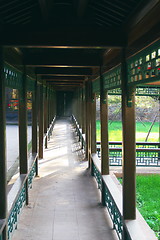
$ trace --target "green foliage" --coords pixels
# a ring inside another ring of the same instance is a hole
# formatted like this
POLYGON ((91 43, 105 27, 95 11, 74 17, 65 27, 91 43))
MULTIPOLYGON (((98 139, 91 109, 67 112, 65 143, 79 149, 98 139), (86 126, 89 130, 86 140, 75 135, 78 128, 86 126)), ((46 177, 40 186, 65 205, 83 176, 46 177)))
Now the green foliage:
MULTIPOLYGON (((122 141, 122 125, 121 121, 109 121, 108 128, 109 126, 109 141, 122 141)), ((136 125, 136 141, 145 141, 145 139, 146 137, 151 124, 150 122, 140 123, 142 122, 137 122, 136 125)), ((159 140, 159 124, 160 123, 156 122, 153 127, 148 139, 148 142, 158 142, 159 140)), ((98 119, 96 123, 97 133, 97 141, 100 141, 100 122, 98 119)))
POLYGON ((121 96, 115 95, 109 95, 108 98, 108 102, 109 106, 111 104, 116 104, 120 105, 121 103, 121 96))
POLYGON ((158 101, 153 98, 149 96, 136 96, 135 100, 136 107, 144 108, 148 108, 159 107, 157 106, 158 102, 158 101))

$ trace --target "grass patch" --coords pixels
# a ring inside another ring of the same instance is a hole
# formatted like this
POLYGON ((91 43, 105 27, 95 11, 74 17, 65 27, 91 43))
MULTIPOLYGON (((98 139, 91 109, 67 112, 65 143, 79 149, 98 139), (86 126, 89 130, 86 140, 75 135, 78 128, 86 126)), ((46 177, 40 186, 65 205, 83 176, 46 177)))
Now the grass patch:
MULTIPOLYGON (((150 227, 155 233, 158 239, 159 240, 160 240, 160 190, 159 192, 160 186, 160 175, 148 175, 144 176, 137 176, 136 179, 136 193, 137 203, 137 207, 140 212, 150 227)), ((119 179, 120 183, 122 183, 122 179, 119 179)))
POLYGON ((150 175, 146 176, 137 176, 136 180, 137 182, 137 186, 136 190, 137 196, 137 207, 144 218, 148 224, 154 231, 159 239, 160 239, 160 175, 150 175))
MULTIPOLYGON (((122 141, 122 123, 119 121, 109 121, 108 127, 109 129, 109 141, 122 141)), ((136 122, 136 141, 140 141, 144 142, 151 124, 150 122, 146 122, 142 124, 141 122, 136 122)), ((148 139, 148 142, 158 142, 159 140, 159 124, 160 123, 156 122, 153 127, 148 139)), ((97 135, 97 141, 100 141, 100 121, 98 120, 96 121, 97 135)))

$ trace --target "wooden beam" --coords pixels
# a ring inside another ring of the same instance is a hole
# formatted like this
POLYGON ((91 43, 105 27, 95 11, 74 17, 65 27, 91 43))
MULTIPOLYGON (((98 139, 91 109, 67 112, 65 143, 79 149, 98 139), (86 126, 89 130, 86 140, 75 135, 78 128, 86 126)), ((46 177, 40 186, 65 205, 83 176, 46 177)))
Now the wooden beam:
POLYGON ((35 66, 42 67, 46 67, 44 66, 51 67, 94 67, 98 67, 100 64, 100 56, 99 58, 98 54, 91 54, 91 55, 87 53, 79 53, 79 55, 75 54, 70 54, 69 52, 55 55, 50 54, 46 54, 43 52, 40 54, 36 53, 38 54, 32 53, 34 54, 28 53, 30 54, 25 54, 24 61, 25 65, 31 67, 37 67, 35 66))
POLYGON ((60 67, 56 68, 57 67, 53 68, 49 68, 45 67, 46 68, 36 68, 35 72, 36 72, 37 76, 38 75, 44 76, 42 75, 49 76, 66 76, 64 77, 73 76, 88 76, 92 75, 92 69, 90 68, 74 68, 76 67, 70 68, 63 67, 59 68, 60 67))
POLYGON ((67 87, 67 88, 63 86, 61 87, 57 86, 59 87, 55 86, 54 89, 56 91, 68 91, 66 92, 70 91, 71 91, 71 92, 76 90, 78 88, 76 87, 72 87, 74 86, 67 87))
POLYGON ((84 81, 84 77, 82 76, 42 76, 41 78, 42 80, 51 81, 49 80, 54 81, 84 81))
POLYGON ((12 28, 7 27, 9 26, 4 26, 1 32, 0 44, 6 46, 10 46, 25 47, 29 48, 33 47, 44 48, 93 48, 95 49, 113 47, 117 48, 126 46, 127 42, 126 36, 124 32, 120 29, 111 29, 110 31, 106 31, 106 28, 100 27, 90 26, 70 26, 66 25, 65 27, 54 27, 53 30, 41 29, 34 29, 22 27, 20 28, 12 26, 12 28))
POLYGON ((132 16, 130 16, 130 20, 128 21, 127 26, 129 28, 133 28, 135 26, 146 17, 149 12, 159 4, 159 0, 145 0, 141 1, 138 8, 136 8, 136 12, 133 12, 132 16))
POLYGON ((65 82, 67 81, 46 81, 46 83, 58 85, 63 85, 61 84, 66 85, 72 84, 75 85, 82 85, 83 83, 84 82, 79 82, 69 81, 65 82))
POLYGON ((81 84, 77 84, 79 85, 73 84, 57 84, 59 85, 51 83, 50 84, 50 85, 55 86, 62 87, 60 86, 65 87, 78 87, 83 85, 81 84))
POLYGON ((83 84, 84 81, 80 81, 74 80, 76 81, 72 80, 73 81, 67 80, 57 80, 59 79, 55 80, 53 80, 49 79, 51 80, 46 80, 46 83, 54 83, 59 84, 63 83, 66 84, 70 83, 79 84, 83 84))
MULTIPOLYGON (((147 8, 146 13, 146 14, 142 20, 139 15, 133 19, 132 28, 130 29, 128 29, 129 34, 128 35, 128 41, 129 45, 131 45, 136 48, 138 47, 140 48, 144 47, 144 42, 146 45, 153 41, 160 36, 159 26, 160 22, 160 13, 159 15, 160 9, 160 3, 158 3, 151 9, 147 8), (141 39, 142 37, 142 41, 141 39)), ((155 1, 153 0, 152 3, 152 4, 156 3, 156 0, 155 1)))

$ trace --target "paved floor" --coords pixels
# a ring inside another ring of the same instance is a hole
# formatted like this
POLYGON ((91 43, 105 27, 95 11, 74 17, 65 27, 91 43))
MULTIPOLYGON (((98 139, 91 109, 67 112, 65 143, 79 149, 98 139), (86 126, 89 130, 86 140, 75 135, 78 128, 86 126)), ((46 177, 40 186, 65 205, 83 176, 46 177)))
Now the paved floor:
POLYGON ((79 149, 79 145, 76 140, 72 127, 67 121, 61 120, 56 122, 53 134, 44 155, 44 159, 40 161, 39 170, 39 177, 34 180, 33 187, 30 191, 30 202, 29 206, 25 207, 22 213, 18 227, 13 236, 13 240, 77 240, 117 240, 117 237, 111 223, 106 209, 101 206, 99 194, 96 183, 87 170, 87 164, 83 159, 83 154, 79 149))

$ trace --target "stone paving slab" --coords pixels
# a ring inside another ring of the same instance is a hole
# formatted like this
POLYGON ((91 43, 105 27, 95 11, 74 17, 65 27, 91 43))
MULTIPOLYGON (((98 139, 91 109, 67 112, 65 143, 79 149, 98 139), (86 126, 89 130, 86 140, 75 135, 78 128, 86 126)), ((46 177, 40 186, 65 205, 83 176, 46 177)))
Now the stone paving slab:
POLYGON ((106 209, 100 203, 100 197, 94 178, 90 176, 89 170, 87 168, 87 162, 83 160, 83 153, 79 148, 71 124, 66 121, 58 120, 55 125, 52 137, 44 154, 44 159, 40 161, 39 168, 39 176, 34 180, 33 187, 29 193, 30 204, 23 209, 18 228, 14 233, 13 240, 93 240, 116 240, 118 239, 114 230, 106 209))

